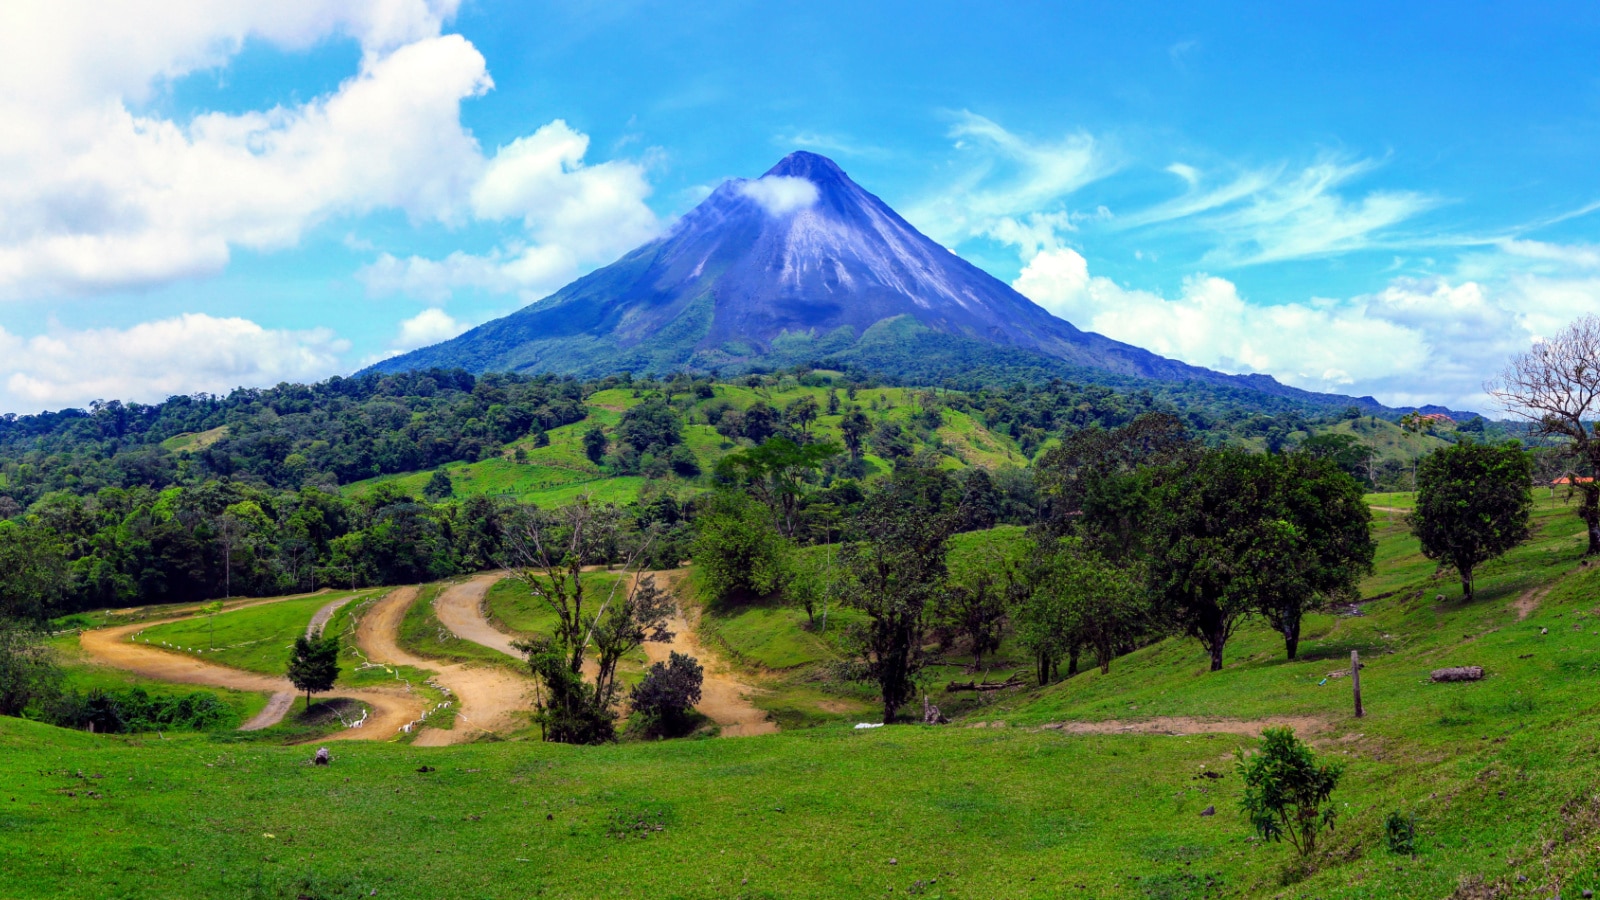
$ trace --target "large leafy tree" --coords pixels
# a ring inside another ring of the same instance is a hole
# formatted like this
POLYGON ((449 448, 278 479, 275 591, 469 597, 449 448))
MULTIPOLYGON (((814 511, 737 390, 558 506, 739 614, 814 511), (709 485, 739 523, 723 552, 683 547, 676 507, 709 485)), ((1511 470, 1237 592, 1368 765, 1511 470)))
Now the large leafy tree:
POLYGON ((1532 461, 1528 454, 1515 444, 1501 446, 1467 443, 1435 450, 1419 462, 1417 472, 1417 506, 1408 519, 1426 557, 1451 563, 1459 574, 1465 600, 1474 597, 1474 571, 1479 565, 1502 554, 1528 538, 1531 506, 1532 461))
POLYGON ((866 674, 880 687, 885 723, 892 722, 898 709, 913 697, 916 676, 924 664, 925 615, 930 605, 944 589, 949 574, 946 565, 947 543, 955 524, 955 512, 945 509, 930 487, 938 476, 912 477, 898 472, 895 478, 866 501, 858 524, 858 539, 844 547, 840 557, 851 576, 847 589, 848 602, 867 616, 859 641, 866 674))
POLYGON ((1108 672, 1113 658, 1150 628, 1150 607, 1143 587, 1130 570, 1112 564, 1077 538, 1047 539, 1036 547, 1027 568, 1028 592, 1019 598, 1014 616, 1020 642, 1033 656, 1040 685, 1051 683, 1058 677, 1060 659, 1069 658, 1068 676, 1076 673, 1079 654, 1087 648, 1103 672, 1108 672))
POLYGON ((791 539, 795 536, 799 523, 799 512, 808 479, 829 459, 838 454, 840 446, 827 442, 800 445, 784 437, 773 437, 756 447, 728 454, 718 462, 718 473, 722 478, 742 484, 771 511, 775 527, 786 537, 791 539))
POLYGON ((1287 658, 1296 659, 1304 613, 1318 606, 1337 601, 1355 599, 1361 576, 1371 572, 1376 548, 1370 533, 1370 512, 1359 484, 1334 461, 1297 453, 1271 458, 1277 483, 1270 516, 1276 516, 1280 525, 1267 524, 1262 541, 1282 544, 1280 551, 1269 554, 1258 585, 1257 611, 1284 637, 1287 658))
POLYGON ((697 533, 691 552, 704 601, 714 604, 734 598, 767 595, 781 588, 790 546, 775 529, 766 510, 745 495, 731 491, 719 491, 710 498, 707 509, 696 519, 697 533))
POLYGON ((69 586, 67 561, 64 547, 53 531, 38 524, 0 521, 0 620, 9 619, 40 622, 55 614, 59 603, 69 586))

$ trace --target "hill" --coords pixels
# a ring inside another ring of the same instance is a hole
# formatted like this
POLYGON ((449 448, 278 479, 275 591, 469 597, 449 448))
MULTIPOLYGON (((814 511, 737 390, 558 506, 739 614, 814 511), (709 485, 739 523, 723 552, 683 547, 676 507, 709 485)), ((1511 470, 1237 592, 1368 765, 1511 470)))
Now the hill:
POLYGON ((942 897, 1272 897, 1317 898, 1578 896, 1599 886, 1594 680, 1596 570, 1580 564, 1583 537, 1569 507, 1541 499, 1533 540, 1481 572, 1476 600, 1464 604, 1451 577, 1438 577, 1392 510, 1406 498, 1373 494, 1380 561, 1357 608, 1310 619, 1300 661, 1283 661, 1281 640, 1257 623, 1239 632, 1224 671, 1209 674, 1194 642, 1173 637, 1052 687, 998 694, 949 726, 853 730, 848 721, 761 737, 576 748, 515 740, 434 749, 383 742, 335 743, 331 768, 307 766, 311 746, 277 746, 287 735, 233 733, 99 736, 0 718, 0 775, 8 786, 0 816, 0 894, 22 897, 389 897, 647 894, 670 896, 845 897, 887 893, 942 897), (1290 722, 1326 757, 1345 762, 1337 827, 1314 858, 1301 862, 1287 846, 1256 841, 1235 807, 1241 790, 1230 761, 1267 722, 1290 722), (1393 812, 1416 822, 1416 854, 1392 855, 1384 846, 1384 822, 1393 812), (1346 669, 1351 648, 1362 652, 1367 717, 1351 718, 1346 669), (1427 671, 1451 663, 1484 665, 1490 677, 1474 684, 1429 684, 1427 671))

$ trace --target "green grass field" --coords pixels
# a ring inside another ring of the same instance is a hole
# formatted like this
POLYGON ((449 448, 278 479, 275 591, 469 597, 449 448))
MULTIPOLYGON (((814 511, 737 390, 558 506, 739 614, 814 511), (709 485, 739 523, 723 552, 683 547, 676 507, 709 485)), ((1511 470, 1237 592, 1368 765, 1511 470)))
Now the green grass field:
MULTIPOLYGON (((1280 636, 1251 623, 1229 643, 1224 671, 1209 673, 1197 642, 1171 638, 1045 690, 1006 693, 972 709, 952 726, 851 730, 848 716, 871 703, 796 681, 771 705, 785 724, 823 724, 758 738, 631 743, 591 749, 513 742, 430 749, 383 743, 337 744, 332 768, 306 766, 311 749, 239 741, 236 736, 98 737, 0 718, 0 897, 802 897, 1407 898, 1573 898, 1600 887, 1600 691, 1600 567, 1582 565, 1583 534, 1569 507, 1540 500, 1533 540, 1480 571, 1477 599, 1464 603, 1456 579, 1420 556, 1400 517, 1376 516, 1380 569, 1363 585, 1360 615, 1321 613, 1308 619, 1299 660, 1286 661, 1280 636), (1233 734, 1078 734, 1045 725, 1145 720, 1160 715, 1206 721, 1298 716, 1321 756, 1345 762, 1337 828, 1308 861, 1285 845, 1258 842, 1237 810, 1240 783, 1230 759, 1256 740, 1233 734), (1417 819, 1417 856, 1394 856, 1383 849, 1382 822, 1393 811, 1417 819), (1488 670, 1481 683, 1431 684, 1429 669, 1473 663, 1488 670), (1361 651, 1366 718, 1352 718, 1347 670, 1351 649, 1361 651), (809 707, 836 708, 833 724, 809 707)), ((775 639, 802 632, 778 608, 736 623, 729 641, 781 660, 775 639)), ((1003 532, 962 538, 955 554, 970 565, 1016 537, 1003 532)), ((1373 495, 1373 505, 1403 507, 1399 497, 1373 495)))
MULTIPOLYGON (((223 611, 213 616, 197 614, 186 619, 144 629, 130 636, 131 640, 196 657, 209 662, 268 675, 281 675, 285 670, 295 638, 302 634, 317 611, 328 604, 352 595, 349 591, 329 592, 223 611)), ((357 591, 353 602, 369 595, 372 591, 357 591)))

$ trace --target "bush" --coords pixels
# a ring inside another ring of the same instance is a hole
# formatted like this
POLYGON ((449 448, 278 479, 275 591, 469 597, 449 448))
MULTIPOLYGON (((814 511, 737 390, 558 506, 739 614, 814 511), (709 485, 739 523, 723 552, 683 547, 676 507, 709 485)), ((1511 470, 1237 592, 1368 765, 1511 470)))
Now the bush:
POLYGON ((645 733, 653 736, 678 737, 691 731, 694 723, 690 714, 694 705, 702 698, 703 668, 695 658, 673 651, 667 663, 656 663, 650 668, 641 682, 633 687, 630 696, 633 713, 646 721, 645 733))
POLYGON ((19 716, 30 706, 49 702, 57 695, 60 676, 59 669, 48 649, 43 644, 43 635, 23 625, 0 620, 0 715, 19 716))
POLYGON ((1384 835, 1385 845, 1391 854, 1411 856, 1415 854, 1415 817, 1405 815, 1398 811, 1392 811, 1385 820, 1385 831, 1384 835))
POLYGON ((1342 763, 1335 762, 1318 766, 1312 749, 1297 738, 1291 728, 1268 728, 1263 731, 1261 751, 1254 757, 1246 757, 1243 751, 1239 751, 1238 768, 1246 789, 1239 803, 1257 832, 1268 841, 1280 841, 1286 836, 1303 857, 1314 853, 1316 837, 1325 828, 1332 829, 1338 811, 1329 799, 1343 772, 1342 763))
POLYGON ((135 687, 120 691, 93 690, 85 694, 71 692, 61 695, 46 708, 45 719, 58 726, 82 729, 92 728, 97 733, 133 733, 172 730, 204 730, 233 723, 233 710, 211 693, 199 691, 181 695, 152 696, 142 688, 135 687))

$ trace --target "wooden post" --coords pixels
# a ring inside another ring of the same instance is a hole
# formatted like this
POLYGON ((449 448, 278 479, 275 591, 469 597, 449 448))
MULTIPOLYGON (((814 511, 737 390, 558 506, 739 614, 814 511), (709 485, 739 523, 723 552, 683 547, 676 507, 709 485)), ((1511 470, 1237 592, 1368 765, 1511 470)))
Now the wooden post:
POLYGON ((1364 712, 1361 698, 1360 675, 1360 664, 1358 651, 1352 649, 1351 660, 1351 677, 1354 701, 1354 713, 1356 718, 1363 718, 1364 712))

